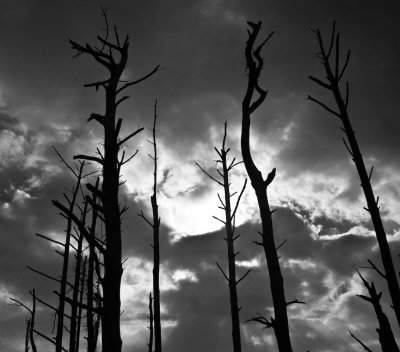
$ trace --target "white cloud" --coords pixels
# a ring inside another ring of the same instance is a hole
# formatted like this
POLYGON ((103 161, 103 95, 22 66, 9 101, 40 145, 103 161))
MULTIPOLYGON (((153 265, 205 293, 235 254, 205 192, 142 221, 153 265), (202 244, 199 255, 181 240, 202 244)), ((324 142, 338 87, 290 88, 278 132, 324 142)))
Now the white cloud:
POLYGON ((238 261, 236 261, 236 265, 240 267, 252 268, 253 267, 259 267, 261 266, 261 262, 259 258, 260 257, 255 257, 250 260, 238 261))
POLYGON ((25 149, 27 146, 27 142, 24 136, 18 135, 14 132, 10 130, 2 130, 0 133, 0 167, 4 168, 10 165, 10 163, 23 163, 25 159, 25 149))

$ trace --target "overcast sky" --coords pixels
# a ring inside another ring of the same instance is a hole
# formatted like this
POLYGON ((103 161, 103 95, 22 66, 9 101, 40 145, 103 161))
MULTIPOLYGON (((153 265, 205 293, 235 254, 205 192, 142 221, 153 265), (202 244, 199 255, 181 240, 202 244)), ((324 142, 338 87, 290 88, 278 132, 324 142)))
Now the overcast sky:
MULTIPOLYGON (((93 43, 104 26, 99 5, 107 7, 110 21, 131 38, 130 55, 124 78, 135 79, 160 64, 163 70, 129 91, 130 99, 121 106, 118 115, 124 118, 123 135, 140 126, 151 127, 154 101, 158 98, 160 175, 164 177, 159 196, 162 236, 161 296, 165 352, 232 351, 228 288, 215 263, 227 266, 223 228, 211 215, 219 215, 217 189, 193 164, 197 161, 212 171, 216 157, 213 146, 221 143, 224 121, 228 121, 228 141, 232 155, 240 159, 240 134, 241 104, 246 85, 244 47, 247 37, 246 20, 263 21, 262 36, 275 33, 264 49, 265 67, 261 81, 263 87, 269 90, 268 98, 253 117, 251 141, 256 162, 265 176, 275 166, 278 174, 268 190, 272 206, 278 210, 274 215, 276 242, 289 241, 279 252, 287 299, 305 300, 306 304, 288 309, 294 351, 333 352, 361 350, 348 333, 349 328, 374 350, 379 350, 373 308, 356 296, 365 289, 354 271, 371 259, 382 266, 355 168, 343 144, 338 120, 306 99, 308 93, 330 102, 330 97, 308 79, 308 74, 323 77, 322 67, 316 57, 317 43, 310 28, 320 28, 328 38, 333 19, 342 33, 342 51, 353 49, 347 77, 350 82, 350 115, 368 168, 374 165, 373 186, 380 198, 381 209, 395 264, 399 269, 400 233, 399 83, 400 79, 400 6, 398 1, 290 1, 188 0, 165 1, 58 1, 0 0, 0 351, 13 352, 23 350, 26 311, 8 305, 11 296, 29 304, 28 290, 35 288, 39 296, 55 303, 52 284, 26 269, 27 264, 56 276, 61 272, 60 258, 49 244, 33 235, 39 233, 62 238, 65 223, 50 202, 70 190, 74 180, 51 149, 54 144, 68 161, 78 152, 93 153, 101 142, 101 131, 95 123, 85 123, 91 112, 103 113, 104 101, 102 92, 83 88, 83 84, 106 78, 106 72, 88 57, 74 58, 68 40, 93 43)), ((147 154, 151 152, 150 133, 146 130, 128 146, 141 151, 122 172, 127 182, 121 191, 121 198, 130 208, 123 221, 124 258, 122 331, 125 351, 144 351, 147 341, 147 299, 151 286, 151 231, 136 213, 150 210, 152 163, 147 154)), ((259 313, 270 315, 271 301, 265 259, 261 250, 252 243, 260 229, 255 198, 249 185, 238 213, 238 264, 240 274, 250 268, 255 270, 238 287, 242 322, 259 313)), ((244 352, 277 351, 274 333, 255 324, 242 323, 242 343, 244 352)), ((384 282, 365 268, 363 273, 383 291, 383 307, 394 322, 384 282)), ((38 324, 43 332, 50 334, 53 315, 41 306, 38 312, 38 324)), ((233 176, 232 187, 238 190, 246 177, 244 168, 240 165, 233 176)), ((51 346, 37 338, 43 352, 51 351, 51 346)))

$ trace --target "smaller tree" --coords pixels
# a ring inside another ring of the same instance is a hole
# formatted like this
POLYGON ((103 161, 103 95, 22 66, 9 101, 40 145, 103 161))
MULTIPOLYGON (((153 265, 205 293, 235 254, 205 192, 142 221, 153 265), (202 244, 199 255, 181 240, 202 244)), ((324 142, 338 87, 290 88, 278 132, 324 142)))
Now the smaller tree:
POLYGON ((158 160, 156 136, 157 108, 157 99, 154 106, 154 113, 152 133, 152 141, 148 141, 153 145, 154 152, 153 156, 149 155, 154 162, 153 183, 153 194, 150 199, 152 208, 152 221, 148 220, 142 210, 139 216, 141 217, 150 225, 153 230, 153 243, 151 246, 153 250, 153 300, 150 293, 150 300, 149 305, 153 304, 153 310, 150 309, 150 337, 149 348, 151 348, 153 337, 153 331, 154 333, 154 352, 162 352, 161 318, 160 305, 160 289, 159 285, 160 263, 160 242, 159 238, 160 232, 160 226, 161 220, 158 213, 157 192, 157 182, 158 160))
MULTIPOLYGON (((361 274, 357 271, 362 281, 368 292, 369 296, 360 294, 357 296, 368 302, 373 306, 377 319, 379 326, 376 330, 378 334, 381 347, 383 352, 400 352, 395 339, 388 319, 381 306, 380 301, 382 294, 381 292, 377 293, 374 283, 369 284, 361 274)), ((350 331, 351 336, 363 346, 366 351, 371 351, 368 347, 351 332, 350 331)))
POLYGON ((236 201, 236 205, 232 209, 231 198, 238 192, 230 193, 230 183, 229 172, 242 162, 236 162, 236 157, 228 162, 228 155, 230 148, 226 149, 227 126, 227 122, 224 123, 224 132, 221 150, 214 148, 219 158, 216 164, 221 164, 221 168, 216 168, 221 179, 217 179, 207 172, 205 168, 196 163, 202 172, 224 189, 224 201, 218 193, 219 200, 222 205, 218 207, 223 210, 225 214, 225 220, 212 216, 224 224, 226 232, 225 240, 227 244, 228 268, 228 276, 218 262, 216 264, 227 281, 229 287, 232 330, 233 350, 236 352, 241 352, 241 341, 239 313, 240 309, 238 303, 237 285, 252 271, 248 270, 239 280, 236 276, 236 270, 235 259, 239 252, 235 252, 234 243, 241 235, 235 235, 235 216, 242 196, 246 187, 247 179, 245 181, 241 191, 236 201))
POLYGON ((339 119, 342 124, 341 130, 344 132, 347 139, 343 138, 343 143, 350 154, 355 165, 361 182, 361 186, 364 192, 367 205, 364 209, 369 212, 374 227, 377 240, 384 269, 383 276, 386 280, 398 323, 400 327, 400 290, 398 281, 385 231, 380 213, 380 208, 378 205, 379 197, 375 198, 371 183, 371 179, 373 166, 368 174, 366 169, 359 145, 356 138, 356 134, 352 126, 348 112, 349 98, 349 82, 345 83, 345 94, 343 95, 341 89, 342 79, 348 65, 350 58, 350 50, 347 52, 344 64, 340 65, 340 33, 336 33, 336 27, 334 21, 329 45, 325 45, 319 29, 314 31, 317 38, 320 51, 316 56, 322 61, 327 81, 323 81, 313 76, 308 76, 311 80, 330 92, 333 96, 337 106, 337 110, 328 106, 319 100, 309 95, 308 99, 321 106, 331 114, 339 119), (331 65, 332 59, 334 63, 331 65))
POLYGON ((36 344, 34 338, 34 332, 38 334, 38 333, 35 329, 36 302, 36 296, 35 289, 29 292, 32 297, 32 308, 30 308, 17 299, 11 298, 10 299, 13 303, 13 305, 16 305, 22 307, 27 310, 30 315, 30 317, 26 322, 26 327, 25 348, 25 352, 29 352, 29 348, 32 348, 32 352, 37 352, 36 344))
MULTIPOLYGON (((62 251, 57 250, 55 251, 63 257, 62 268, 60 277, 55 277, 28 266, 28 269, 52 281, 59 283, 59 291, 54 291, 58 297, 58 305, 55 307, 35 296, 35 300, 54 311, 56 315, 56 333, 53 339, 35 330, 36 333, 50 342, 55 345, 55 351, 58 352, 65 350, 63 346, 65 326, 67 326, 65 322, 65 317, 69 318, 70 324, 69 329, 70 337, 69 352, 75 352, 76 342, 76 311, 77 307, 76 296, 79 288, 77 284, 80 278, 80 272, 75 274, 75 285, 68 282, 68 275, 70 271, 70 264, 71 248, 77 249, 77 256, 76 267, 80 269, 81 252, 82 242, 77 248, 72 245, 72 241, 76 239, 78 243, 83 240, 81 232, 76 231, 77 237, 73 233, 73 217, 63 214, 67 222, 65 233, 65 239, 64 243, 47 236, 40 234, 36 234, 37 236, 61 247, 62 251), (67 314, 66 302, 71 304, 71 315, 67 314), (68 298, 69 291, 72 291, 73 299, 68 298)), ((55 151, 65 165, 72 173, 76 180, 70 196, 65 193, 63 194, 67 204, 66 208, 72 215, 77 207, 81 210, 83 224, 87 210, 87 202, 83 210, 79 205, 83 179, 90 174, 84 174, 85 162, 80 162, 72 167, 65 161, 54 147, 55 151)))

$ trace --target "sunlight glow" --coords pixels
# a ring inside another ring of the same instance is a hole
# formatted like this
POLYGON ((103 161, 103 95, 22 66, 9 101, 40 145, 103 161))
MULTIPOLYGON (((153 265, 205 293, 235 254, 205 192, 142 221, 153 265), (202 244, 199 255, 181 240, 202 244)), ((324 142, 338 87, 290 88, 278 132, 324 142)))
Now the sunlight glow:
POLYGON ((244 267, 248 268, 255 267, 260 267, 261 265, 260 259, 257 257, 254 258, 250 260, 240 261, 236 261, 236 265, 240 267, 244 267))

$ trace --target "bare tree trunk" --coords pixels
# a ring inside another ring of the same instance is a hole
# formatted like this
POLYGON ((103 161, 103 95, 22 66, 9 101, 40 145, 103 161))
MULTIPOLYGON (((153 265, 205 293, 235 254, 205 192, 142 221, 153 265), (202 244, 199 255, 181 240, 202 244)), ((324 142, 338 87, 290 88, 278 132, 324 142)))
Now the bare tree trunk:
POLYGON ((26 322, 26 326, 25 343, 25 352, 29 352, 30 347, 29 346, 29 338, 30 326, 31 320, 29 319, 28 318, 26 322))
POLYGON ((85 283, 86 273, 86 269, 87 257, 85 257, 82 268, 81 279, 79 297, 79 307, 77 317, 76 339, 75 352, 79 352, 80 340, 81 321, 82 319, 82 311, 85 283))
MULTIPOLYGON (((22 307, 28 311, 30 315, 30 319, 27 320, 26 324, 25 347, 25 352, 29 351, 29 343, 32 348, 32 352, 37 352, 36 343, 35 345, 34 337, 33 333, 36 332, 37 333, 34 328, 35 323, 36 305, 36 296, 34 288, 30 293, 32 297, 32 308, 30 308, 18 300, 13 298, 10 298, 11 301, 15 303, 11 304, 14 305, 22 307)), ((55 344, 54 340, 52 344, 55 344)))
POLYGON ((153 193, 151 200, 153 215, 153 251, 154 257, 153 280, 153 292, 154 298, 153 302, 154 308, 154 342, 155 352, 161 352, 162 350, 161 321, 160 304, 159 271, 160 273, 160 249, 159 240, 160 220, 158 212, 157 193, 157 155, 156 132, 157 110, 157 100, 154 109, 154 122, 152 132, 153 136, 154 158, 154 174, 153 193))
POLYGON ((226 275, 220 264, 216 263, 227 281, 229 286, 232 333, 233 348, 234 352, 241 352, 241 344, 240 325, 238 301, 237 286, 252 270, 248 270, 238 281, 236 278, 236 270, 235 259, 238 253, 235 253, 234 242, 240 235, 235 236, 234 229, 235 228, 234 224, 236 212, 247 183, 247 178, 237 199, 235 208, 232 212, 231 199, 236 192, 232 194, 230 192, 230 186, 229 173, 239 162, 235 162, 236 158, 233 158, 228 166, 228 155, 230 148, 226 149, 225 145, 227 134, 227 124, 225 121, 224 130, 224 135, 221 150, 215 149, 219 157, 218 162, 222 164, 222 172, 217 169, 217 171, 222 178, 222 182, 209 174, 205 169, 196 163, 197 166, 212 180, 224 188, 224 203, 218 194, 221 204, 220 208, 224 210, 225 216, 225 222, 217 217, 213 217, 225 224, 228 259, 228 275, 226 275))
MULTIPOLYGON (((231 203, 230 200, 231 196, 230 191, 229 174, 225 147, 223 144, 222 153, 223 178, 225 202, 225 222, 228 258, 228 279, 230 297, 231 315, 232 330, 233 352, 241 352, 241 342, 240 327, 239 312, 237 291, 236 270, 235 259, 236 255, 234 249, 234 231, 232 221, 231 203)), ((226 123, 225 125, 225 137, 226 135, 226 123)))
POLYGON ((153 352, 153 343, 154 325, 153 304, 153 299, 150 291, 149 296, 149 317, 148 315, 149 321, 149 332, 150 330, 149 337, 148 348, 148 352, 153 352))
POLYGON ((291 352, 292 348, 290 339, 289 328, 287 313, 287 303, 285 299, 284 284, 274 239, 272 219, 267 194, 267 187, 273 180, 275 176, 275 169, 273 169, 265 180, 253 161, 250 150, 250 118, 252 113, 262 104, 266 97, 267 93, 259 85, 259 79, 263 66, 263 60, 260 55, 262 47, 268 40, 271 37, 272 33, 254 50, 255 41, 260 30, 261 26, 261 20, 256 24, 248 22, 250 27, 248 40, 246 44, 245 54, 248 73, 248 84, 245 96, 242 103, 242 126, 241 145, 243 160, 248 174, 256 194, 259 207, 262 226, 262 231, 261 235, 262 239, 261 245, 263 246, 268 267, 273 304, 275 317, 269 321, 265 320, 267 326, 273 327, 277 341, 279 352, 291 352), (253 95, 255 90, 260 96, 252 103, 253 95))
POLYGON ((115 101, 117 85, 122 72, 111 72, 110 82, 106 89, 106 110, 104 122, 104 149, 103 172, 103 182, 102 186, 103 196, 102 202, 104 211, 106 242, 106 252, 104 258, 103 304, 102 315, 102 326, 103 352, 120 351, 122 346, 120 334, 120 289, 122 272, 121 255, 121 232, 120 211, 118 198, 119 188, 118 155, 117 138, 115 129, 116 117, 115 119, 116 107, 115 101))
MULTIPOLYGON (((71 217, 67 217, 67 221, 66 238, 64 248, 63 260, 63 264, 60 287, 59 304, 57 312, 57 319, 55 352, 61 352, 63 348, 62 345, 63 340, 64 320, 65 302, 67 281, 69 262, 70 245, 72 229, 72 225, 73 221, 71 217)), ((84 163, 81 163, 78 174, 75 174, 77 181, 72 194, 72 199, 70 200, 67 199, 69 203, 69 210, 72 214, 74 210, 77 197, 80 187, 84 165, 84 163)))
MULTIPOLYGON (((74 281, 72 298, 71 309, 70 331, 69 352, 76 352, 77 325, 77 314, 79 306, 78 301, 80 289, 81 271, 82 253, 83 239, 84 237, 82 233, 80 233, 78 239, 78 244, 76 254, 76 259, 74 281)), ((88 203, 86 201, 82 215, 82 222, 85 224, 86 220, 87 207, 88 203)))
POLYGON ((114 27, 115 43, 110 42, 108 38, 108 23, 105 15, 107 27, 105 37, 97 36, 101 48, 93 47, 89 44, 83 46, 71 40, 72 48, 77 51, 77 55, 88 54, 108 70, 110 75, 108 79, 84 85, 87 87, 104 88, 106 97, 105 115, 93 113, 88 120, 95 120, 104 127, 104 155, 98 150, 100 157, 83 155, 77 155, 73 158, 94 161, 102 165, 103 178, 101 198, 105 227, 104 276, 102 280, 103 298, 101 313, 102 317, 102 344, 103 352, 120 352, 122 347, 120 328, 120 289, 122 272, 121 255, 122 250, 121 237, 121 214, 127 209, 119 209, 119 179, 121 167, 135 155, 125 160, 125 152, 122 153, 122 157, 118 160, 118 153, 126 142, 144 129, 141 128, 122 139, 118 138, 123 119, 116 120, 116 110, 118 105, 129 97, 127 95, 118 99, 118 94, 127 88, 148 78, 158 70, 159 66, 153 69, 150 73, 139 79, 129 82, 121 81, 121 76, 126 66, 128 57, 129 37, 125 37, 124 41, 120 41, 116 27, 114 27), (115 61, 118 56, 120 61, 115 61), (122 87, 118 85, 122 82, 122 87))
MULTIPOLYGON (((92 241, 89 245, 88 273, 87 282, 87 303, 88 307, 86 320, 87 322, 87 352, 96 352, 97 341, 95 338, 94 314, 92 309, 90 309, 94 307, 94 285, 95 257, 95 247, 92 241)), ((90 234, 93 239, 95 236, 98 211, 96 206, 92 206, 92 220, 90 229, 90 234)), ((93 203, 97 205, 97 197, 96 192, 93 192, 93 203)), ((95 187, 95 191, 98 191, 99 183, 99 178, 97 178, 95 187)))
POLYGON ((386 280, 399 326, 400 326, 400 291, 390 249, 388 244, 386 235, 380 214, 378 203, 379 199, 375 197, 371 184, 372 169, 368 175, 363 159, 347 110, 349 99, 349 85, 347 81, 346 86, 346 94, 344 99, 340 90, 340 82, 347 67, 350 57, 350 51, 347 52, 345 64, 340 69, 339 64, 340 57, 339 34, 335 34, 335 24, 334 22, 329 49, 325 48, 319 29, 315 31, 321 52, 317 55, 322 61, 325 71, 328 83, 324 82, 317 78, 310 76, 310 79, 326 89, 331 91, 336 102, 339 112, 337 112, 318 100, 310 96, 308 98, 321 106, 340 119, 343 125, 342 129, 347 137, 348 145, 345 139, 342 139, 353 160, 357 169, 367 203, 367 208, 365 208, 370 214, 375 231, 385 272, 383 276, 386 280), (330 59, 334 46, 336 51, 335 60, 335 68, 331 69, 330 59))
POLYGON ((34 288, 31 293, 32 297, 32 312, 30 322, 30 324, 29 339, 32 350, 32 352, 37 352, 37 349, 34 338, 35 316, 36 312, 36 293, 34 288))
POLYGON ((153 250, 153 292, 154 322, 154 352, 161 352, 162 350, 161 318, 160 309, 160 292, 159 283, 160 261, 159 231, 160 229, 160 218, 158 213, 157 192, 157 162, 158 158, 157 153, 156 132, 157 110, 157 99, 154 106, 154 114, 152 134, 153 140, 151 143, 153 144, 154 155, 150 156, 154 161, 153 184, 153 195, 151 196, 152 214, 152 221, 148 220, 142 211, 139 215, 141 217, 153 228, 153 242, 152 246, 153 250))
POLYGON ((382 352, 400 352, 398 347, 395 339, 388 319, 386 315, 383 311, 380 303, 380 299, 383 293, 377 293, 375 286, 372 282, 371 286, 362 276, 359 272, 358 273, 369 293, 369 297, 362 295, 358 295, 359 297, 368 302, 371 303, 375 311, 379 326, 377 330, 382 350, 382 352))

